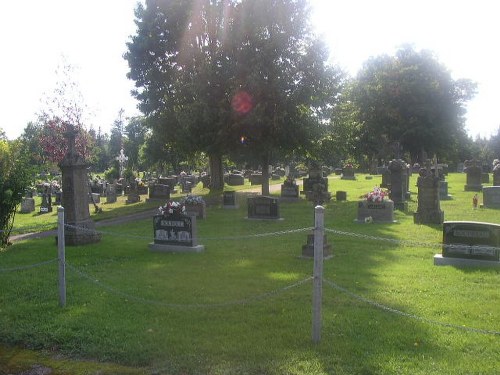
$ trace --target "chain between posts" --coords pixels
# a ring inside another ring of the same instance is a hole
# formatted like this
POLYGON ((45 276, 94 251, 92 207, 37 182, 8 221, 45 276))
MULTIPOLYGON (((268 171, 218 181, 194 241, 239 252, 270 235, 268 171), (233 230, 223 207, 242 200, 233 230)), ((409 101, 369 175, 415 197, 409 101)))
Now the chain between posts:
POLYGON ((295 283, 286 286, 278 289, 255 296, 237 300, 219 303, 207 304, 188 304, 168 303, 149 299, 132 295, 117 289, 100 281, 70 264, 66 263, 67 267, 85 279, 115 295, 134 301, 152 305, 173 308, 210 308, 227 307, 237 305, 243 305, 269 298, 299 286, 313 279, 312 277, 308 277, 295 283))
POLYGON ((382 310, 386 311, 402 316, 421 321, 427 323, 438 325, 445 327, 463 330, 478 333, 496 335, 500 335, 499 331, 480 329, 468 327, 461 325, 454 324, 441 322, 418 316, 414 314, 407 313, 384 305, 364 297, 358 295, 352 292, 345 288, 338 285, 332 281, 325 279, 322 280, 333 288, 342 292, 348 295, 357 300, 368 304, 378 308, 382 310))
POLYGON ((0 268, 0 273, 5 272, 9 272, 20 271, 35 268, 49 264, 54 263, 58 261, 58 257, 53 259, 29 265, 16 267, 10 268, 0 268))
POLYGON ((376 241, 388 242, 400 245, 409 246, 413 246, 433 248, 462 248, 465 246, 469 247, 473 249, 477 249, 500 250, 500 248, 491 246, 471 245, 458 244, 430 243, 408 240, 403 240, 388 238, 380 237, 369 235, 362 234, 325 228, 325 231, 338 235, 347 236, 376 241))

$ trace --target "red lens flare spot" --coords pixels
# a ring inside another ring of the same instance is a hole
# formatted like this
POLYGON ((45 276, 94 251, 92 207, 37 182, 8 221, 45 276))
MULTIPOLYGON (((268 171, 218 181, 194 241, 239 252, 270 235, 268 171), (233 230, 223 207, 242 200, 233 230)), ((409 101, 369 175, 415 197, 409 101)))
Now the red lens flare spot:
POLYGON ((253 107, 253 103, 251 95, 246 92, 247 91, 241 91, 236 93, 232 99, 231 104, 233 110, 240 114, 245 114, 251 111, 253 107))

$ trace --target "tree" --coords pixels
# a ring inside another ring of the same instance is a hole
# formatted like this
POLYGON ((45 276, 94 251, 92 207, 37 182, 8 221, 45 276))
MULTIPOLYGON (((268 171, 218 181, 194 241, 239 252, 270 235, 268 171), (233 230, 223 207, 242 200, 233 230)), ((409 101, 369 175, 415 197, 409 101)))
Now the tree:
POLYGON ((323 125, 330 117, 330 111, 336 101, 342 79, 341 72, 327 65, 328 52, 323 42, 315 37, 310 24, 308 4, 306 0, 275 0, 271 2, 264 0, 247 0, 238 5, 235 38, 238 42, 235 46, 236 74, 234 80, 238 90, 234 96, 233 109, 235 113, 236 133, 235 141, 245 144, 251 154, 260 160, 263 172, 262 194, 269 194, 267 167, 274 155, 285 155, 295 152, 307 153, 321 136, 324 129, 323 125))
POLYGON ((21 202, 23 194, 28 186, 32 183, 32 173, 28 159, 21 151, 21 148, 18 142, 10 142, 0 138, 0 169, 3 173, 0 173, 0 248, 7 246, 9 244, 9 240, 15 216, 17 205, 21 202))
POLYGON ((142 145, 144 144, 147 131, 147 128, 144 123, 144 117, 137 116, 137 117, 130 118, 128 123, 126 126, 126 132, 127 136, 124 142, 124 146, 125 152, 128 157, 128 166, 134 170, 138 169, 140 164, 139 159, 139 151, 142 145))
POLYGON ((455 150, 459 141, 465 134, 464 125, 465 105, 475 94, 477 84, 465 79, 453 80, 449 71, 435 59, 431 52, 427 51, 416 52, 411 46, 403 46, 393 57, 385 55, 368 60, 356 78, 352 99, 358 110, 358 121, 361 125, 359 141, 359 145, 368 155, 377 156, 377 150, 388 144, 399 143, 403 150, 410 154, 413 161, 423 162, 423 155, 438 155, 455 150))
POLYGON ((227 41, 230 41, 231 16, 235 1, 210 0, 147 0, 144 7, 139 3, 136 13, 137 35, 133 36, 125 56, 128 61, 130 69, 128 76, 136 82, 135 95, 140 102, 139 108, 146 115, 148 125, 155 134, 168 134, 168 142, 181 152, 205 152, 209 155, 211 175, 211 189, 223 189, 222 166, 222 156, 225 150, 226 133, 224 128, 228 126, 229 104, 226 88, 231 70, 228 66, 230 62, 225 51, 227 41))
POLYGON ((325 65, 327 53, 320 42, 313 38, 307 19, 306 1, 284 0, 270 2, 261 0, 206 0, 200 1, 148 0, 145 7, 139 4, 136 12, 137 34, 128 45, 129 50, 125 56, 130 66, 129 78, 136 81, 136 96, 154 134, 166 133, 176 149, 191 153, 202 152, 209 156, 212 188, 222 189, 222 156, 241 147, 246 140, 248 155, 262 159, 265 174, 272 152, 288 151, 306 147, 317 134, 324 111, 336 93, 332 85, 336 77, 325 65))

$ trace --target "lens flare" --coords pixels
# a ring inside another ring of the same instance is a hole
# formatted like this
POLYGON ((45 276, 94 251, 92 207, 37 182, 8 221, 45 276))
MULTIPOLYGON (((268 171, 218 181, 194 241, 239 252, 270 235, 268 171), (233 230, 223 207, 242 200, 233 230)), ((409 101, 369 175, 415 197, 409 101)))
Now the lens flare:
POLYGON ((231 103, 231 105, 234 111, 240 114, 246 114, 252 110, 253 108, 253 101, 251 95, 245 91, 238 91, 233 97, 231 103))

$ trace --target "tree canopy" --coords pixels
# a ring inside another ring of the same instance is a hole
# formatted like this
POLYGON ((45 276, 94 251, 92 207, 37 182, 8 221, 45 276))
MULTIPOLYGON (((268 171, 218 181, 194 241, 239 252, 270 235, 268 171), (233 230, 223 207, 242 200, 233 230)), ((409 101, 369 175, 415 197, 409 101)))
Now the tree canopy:
POLYGON ((475 94, 476 84, 466 79, 454 80, 448 70, 428 51, 417 52, 411 46, 405 46, 398 50, 395 56, 378 56, 367 61, 355 79, 351 98, 358 110, 357 119, 360 125, 359 145, 368 155, 377 156, 378 151, 388 144, 397 143, 410 154, 413 161, 421 160, 423 154, 442 154, 456 147, 461 138, 465 137, 464 125, 465 105, 475 94))
POLYGON ((337 94, 340 76, 326 66, 327 52, 322 43, 314 37, 308 19, 307 0, 275 0, 271 2, 262 0, 205 0, 201 1, 147 0, 145 6, 139 5, 136 12, 137 33, 128 44, 128 51, 125 56, 130 66, 129 77, 137 83, 135 94, 153 132, 168 134, 168 140, 178 149, 203 152, 209 156, 214 188, 221 188, 221 164, 222 156, 246 146, 250 157, 262 157, 262 168, 266 172, 271 151, 288 152, 307 145, 318 136, 321 122, 337 94))

